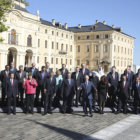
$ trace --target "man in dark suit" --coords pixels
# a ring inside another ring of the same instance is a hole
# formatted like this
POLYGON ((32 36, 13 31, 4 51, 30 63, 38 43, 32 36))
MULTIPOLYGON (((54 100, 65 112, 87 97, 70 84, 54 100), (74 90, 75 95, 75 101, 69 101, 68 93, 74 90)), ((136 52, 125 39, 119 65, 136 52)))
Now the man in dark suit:
POLYGON ((76 97, 76 99, 75 106, 78 107, 78 102, 80 102, 80 92, 79 88, 82 82, 82 75, 79 71, 79 67, 76 67, 76 72, 72 73, 72 79, 74 79, 75 83, 76 97))
POLYGON ((47 115, 45 114, 50 113, 51 114, 52 113, 51 109, 52 105, 52 101, 53 99, 56 95, 56 79, 54 78, 54 74, 55 73, 51 72, 49 78, 46 78, 44 86, 44 96, 45 94, 44 99, 44 115, 47 115))
MULTIPOLYGON (((23 85, 23 81, 26 77, 26 73, 27 72, 23 71, 23 67, 21 64, 19 67, 19 71, 16 72, 16 79, 18 82, 18 88, 19 94, 18 98, 20 98, 21 105, 23 105, 24 104, 23 100, 24 92, 24 87, 21 85, 23 85)), ((18 100, 19 102, 19 99, 18 100)))
POLYGON ((92 95, 92 91, 95 90, 97 91, 95 87, 92 82, 89 81, 89 76, 87 75, 85 75, 85 82, 81 84, 80 88, 83 92, 82 91, 83 95, 83 106, 84 116, 88 116, 87 107, 88 105, 89 107, 90 117, 94 116, 93 115, 92 108, 92 99, 93 99, 92 95))
POLYGON ((71 73, 68 73, 67 75, 67 79, 64 79, 62 84, 62 88, 63 100, 63 113, 67 113, 65 112, 69 113, 72 113, 73 112, 72 107, 73 98, 75 93, 75 83, 73 79, 71 77, 71 73))
POLYGON ((81 64, 81 65, 80 74, 81 72, 83 79, 83 81, 84 83, 85 75, 88 75, 89 77, 90 72, 85 66, 85 64, 81 64))
MULTIPOLYGON (((91 75, 90 80, 94 85, 97 90, 97 88, 99 83, 99 79, 95 72, 92 72, 92 77, 91 75)), ((93 90, 93 108, 96 112, 95 105, 96 101, 96 97, 97 93, 96 90, 93 90)))
POLYGON ((44 94, 44 84, 45 80, 49 77, 47 77, 48 75, 46 71, 46 67, 44 66, 42 66, 42 70, 40 71, 39 72, 37 77, 39 78, 37 78, 38 86, 36 93, 36 97, 35 101, 38 106, 39 102, 39 97, 41 91, 41 103, 43 106, 43 102, 44 98, 43 100, 44 94))
POLYGON ((111 70, 110 74, 109 72, 107 76, 108 84, 108 91, 110 99, 110 105, 113 110, 113 113, 115 111, 114 108, 117 94, 117 90, 118 86, 119 78, 118 72, 116 72, 116 68, 114 65, 111 69, 111 70))
POLYGON ((136 81, 137 77, 140 78, 140 70, 139 68, 137 72, 134 76, 134 80, 133 85, 136 81))
POLYGON ((9 116, 11 112, 11 108, 12 98, 13 100, 13 114, 16 115, 16 97, 18 97, 18 81, 14 79, 14 73, 10 73, 10 78, 11 79, 7 80, 6 85, 6 96, 8 103, 8 114, 9 116))
POLYGON ((2 91, 2 103, 4 106, 5 102, 6 90, 6 85, 7 79, 9 79, 10 68, 9 65, 6 65, 5 68, 5 70, 1 71, 1 76, 0 76, 2 91))
POLYGON ((138 77, 137 76, 135 83, 133 84, 134 98, 134 105, 135 113, 138 114, 139 112, 138 107, 140 107, 140 78, 138 77))
POLYGON ((62 64, 62 68, 60 70, 61 74, 64 80, 65 79, 66 79, 68 74, 68 70, 66 69, 66 65, 64 64, 62 64))
POLYGON ((127 78, 125 74, 124 76, 123 74, 122 79, 119 84, 119 96, 118 109, 117 113, 120 113, 121 106, 123 105, 123 113, 126 114, 127 114, 127 106, 129 94, 129 85, 130 87, 128 80, 127 82, 127 78))
MULTIPOLYGON (((10 72, 14 73, 14 76, 16 76, 17 69, 15 68, 14 63, 12 61, 10 65, 10 72)), ((14 78, 15 78, 15 77, 14 78)))
POLYGON ((36 67, 35 63, 32 63, 32 67, 28 68, 27 72, 30 73, 31 72, 33 76, 33 77, 36 81, 38 77, 38 69, 36 67))
POLYGON ((48 62, 46 62, 46 74, 48 79, 50 75, 50 74, 52 71, 52 69, 50 67, 50 63, 48 62))

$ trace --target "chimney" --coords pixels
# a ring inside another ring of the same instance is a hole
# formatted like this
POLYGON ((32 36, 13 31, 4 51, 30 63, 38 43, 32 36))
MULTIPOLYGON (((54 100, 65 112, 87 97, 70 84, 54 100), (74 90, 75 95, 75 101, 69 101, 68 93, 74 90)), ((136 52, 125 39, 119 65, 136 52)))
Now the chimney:
POLYGON ((106 21, 103 21, 103 24, 106 25, 106 21))
POLYGON ((66 28, 64 29, 68 29, 68 24, 66 22, 64 27, 66 28))
POLYGON ((36 13, 37 15, 39 18, 40 13, 38 9, 36 13))
POLYGON ((52 23, 55 27, 55 19, 52 19, 52 23))
POLYGON ((120 32, 122 32, 122 28, 120 26, 120 32))
POLYGON ((81 24, 80 25, 79 23, 78 28, 81 29, 81 24))
POLYGON ((62 26, 62 23, 60 21, 59 23, 59 28, 63 27, 62 26))
POLYGON ((98 20, 96 20, 96 25, 98 22, 98 20))
POLYGON ((115 28, 114 24, 113 26, 112 24, 112 28, 115 28))

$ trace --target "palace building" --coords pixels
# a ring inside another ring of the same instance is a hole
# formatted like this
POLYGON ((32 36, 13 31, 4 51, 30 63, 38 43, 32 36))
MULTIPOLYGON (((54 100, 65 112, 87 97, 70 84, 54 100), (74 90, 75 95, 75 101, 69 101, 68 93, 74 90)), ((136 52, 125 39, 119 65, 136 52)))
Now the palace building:
POLYGON ((39 69, 48 61, 55 72, 57 68, 61 68, 61 66, 64 62, 66 64, 69 71, 73 71, 75 66, 80 66, 81 63, 85 63, 87 67, 91 70, 97 70, 99 65, 102 66, 105 72, 108 72, 111 66, 115 65, 120 74, 125 69, 127 65, 133 66, 133 56, 134 42, 135 38, 122 32, 122 28, 115 28, 114 26, 110 26, 106 25, 105 20, 103 23, 96 21, 96 23, 92 25, 88 26, 81 26, 80 24, 76 27, 68 27, 67 23, 63 25, 59 22, 55 22, 54 18, 51 22, 40 18, 39 11, 35 15, 28 12, 25 5, 17 0, 14 0, 14 9, 10 12, 6 14, 6 25, 10 27, 7 32, 4 32, 0 34, 4 41, 0 43, 0 70, 4 69, 5 65, 14 62, 15 66, 24 65, 31 66, 32 61, 33 63, 34 61, 39 69))

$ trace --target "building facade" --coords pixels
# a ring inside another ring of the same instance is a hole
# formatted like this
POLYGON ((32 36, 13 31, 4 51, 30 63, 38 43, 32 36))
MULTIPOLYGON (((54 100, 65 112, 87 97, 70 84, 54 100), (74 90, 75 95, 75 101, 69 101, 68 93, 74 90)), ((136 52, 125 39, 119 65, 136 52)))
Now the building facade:
POLYGON ((79 25, 76 27, 70 27, 66 24, 62 26, 61 22, 55 22, 54 18, 51 22, 47 21, 40 18, 39 11, 34 15, 30 13, 26 10, 25 4, 21 3, 16 0, 14 5, 14 9, 6 15, 7 20, 6 25, 10 27, 7 32, 0 33, 0 35, 4 40, 0 45, 0 70, 4 69, 5 65, 14 62, 15 66, 24 65, 31 66, 32 61, 36 63, 39 70, 46 62, 50 62, 51 66, 55 72, 57 68, 61 68, 61 66, 64 62, 66 64, 69 71, 73 71, 75 66, 79 66, 84 62, 90 70, 97 70, 99 65, 102 66, 105 72, 108 72, 111 66, 115 65, 120 73, 125 69, 127 65, 133 65, 133 60, 134 38, 122 32, 121 28, 117 28, 109 26, 104 22, 102 23, 97 21, 94 25, 87 26, 83 26, 79 25))

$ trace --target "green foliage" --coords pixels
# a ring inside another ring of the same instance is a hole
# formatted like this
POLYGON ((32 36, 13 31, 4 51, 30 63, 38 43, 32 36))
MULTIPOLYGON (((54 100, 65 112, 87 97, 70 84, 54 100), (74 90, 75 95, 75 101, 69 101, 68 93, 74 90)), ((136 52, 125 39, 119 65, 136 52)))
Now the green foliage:
MULTIPOLYGON (((1 33, 8 30, 8 26, 7 28, 4 24, 5 21, 6 23, 5 14, 5 13, 9 11, 11 9, 12 5, 12 0, 0 0, 0 33, 1 33)), ((2 40, 4 39, 0 38, 0 42, 4 41, 2 40)))

